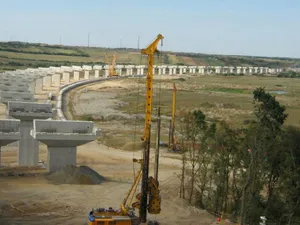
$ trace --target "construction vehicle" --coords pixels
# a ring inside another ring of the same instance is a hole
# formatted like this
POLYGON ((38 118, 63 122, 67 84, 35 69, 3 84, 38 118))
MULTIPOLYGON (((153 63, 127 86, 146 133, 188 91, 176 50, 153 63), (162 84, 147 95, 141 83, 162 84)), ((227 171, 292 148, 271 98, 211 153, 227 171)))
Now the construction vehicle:
POLYGON ((176 93, 177 91, 175 83, 173 83, 173 87, 172 104, 172 117, 170 121, 169 134, 169 143, 168 148, 169 146, 169 151, 173 152, 177 152, 180 151, 180 147, 179 143, 176 142, 175 137, 175 122, 176 104, 176 93))
MULTIPOLYGON (((146 79, 146 105, 145 126, 144 133, 141 139, 144 145, 143 159, 133 159, 133 163, 139 163, 141 167, 131 187, 118 210, 112 209, 111 207, 107 209, 103 208, 94 209, 90 211, 88 225, 108 225, 112 224, 117 225, 138 225, 147 221, 147 212, 151 214, 159 214, 161 210, 161 199, 159 193, 159 184, 157 178, 149 177, 149 163, 150 141, 152 113, 153 77, 154 54, 158 52, 157 48, 158 42, 164 38, 160 33, 155 40, 146 48, 141 51, 143 54, 148 56, 148 69, 146 79), (132 203, 135 194, 140 181, 141 179, 141 193, 136 195, 136 202, 132 203), (139 208, 139 217, 136 216, 134 210, 139 208)), ((159 168, 157 164, 155 168, 159 168)))
POLYGON ((114 76, 118 76, 118 74, 117 74, 115 69, 116 59, 116 55, 114 54, 112 59, 112 63, 110 65, 109 59, 106 53, 105 56, 106 62, 108 66, 108 72, 109 70, 108 76, 110 77, 114 76))

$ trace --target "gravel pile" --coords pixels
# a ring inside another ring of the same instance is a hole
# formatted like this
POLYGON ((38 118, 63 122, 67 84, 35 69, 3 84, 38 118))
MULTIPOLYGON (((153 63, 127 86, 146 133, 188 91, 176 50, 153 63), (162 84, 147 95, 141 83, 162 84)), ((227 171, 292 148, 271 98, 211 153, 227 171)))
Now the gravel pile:
POLYGON ((50 183, 57 184, 85 184, 83 185, 101 184, 104 180, 105 182, 105 178, 97 173, 97 172, 87 166, 80 166, 78 167, 70 165, 60 170, 51 173, 47 175, 46 174, 46 178, 50 183))

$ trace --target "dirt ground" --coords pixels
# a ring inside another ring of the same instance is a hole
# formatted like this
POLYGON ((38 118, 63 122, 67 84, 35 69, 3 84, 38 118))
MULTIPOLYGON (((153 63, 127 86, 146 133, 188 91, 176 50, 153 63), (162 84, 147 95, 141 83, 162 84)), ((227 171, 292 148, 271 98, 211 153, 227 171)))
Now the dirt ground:
MULTIPOLYGON (((109 180, 99 185, 55 185, 48 183, 44 177, 45 169, 30 169, 26 168, 10 169, 16 176, 7 176, 6 168, 12 168, 17 165, 17 147, 15 144, 10 146, 3 147, 1 159, 3 166, 0 171, 0 224, 47 224, 51 225, 58 224, 74 225, 86 224, 89 210, 98 207, 113 207, 118 208, 130 187, 134 176, 139 171, 139 165, 133 165, 132 158, 140 158, 142 153, 139 151, 134 152, 115 149, 106 146, 96 141, 78 147, 77 158, 77 165, 85 165, 90 167, 109 180)), ((205 211, 189 206, 187 202, 178 197, 179 183, 177 176, 180 170, 180 160, 176 159, 176 156, 172 157, 168 154, 163 152, 160 158, 160 165, 159 176, 162 200, 162 212, 158 215, 149 215, 149 219, 157 219, 162 225, 172 224, 177 225, 209 225, 216 224, 216 218, 205 211)), ((45 145, 40 144, 40 160, 46 162, 47 160, 47 151, 45 145)), ((110 102, 103 102, 102 107, 93 109, 107 111, 107 113, 114 113, 113 108, 108 107, 110 102)), ((5 116, 5 107, 1 105, 0 110, 0 116, 5 116)), ((151 164, 150 173, 152 173, 154 156, 151 154, 151 164)), ((90 110, 90 107, 97 107, 86 103, 86 110, 90 110)), ((120 85, 121 81, 114 81, 116 86, 120 85)), ((92 87, 96 88, 104 84, 97 84, 92 87)), ((106 130, 104 125, 101 129, 106 130)))

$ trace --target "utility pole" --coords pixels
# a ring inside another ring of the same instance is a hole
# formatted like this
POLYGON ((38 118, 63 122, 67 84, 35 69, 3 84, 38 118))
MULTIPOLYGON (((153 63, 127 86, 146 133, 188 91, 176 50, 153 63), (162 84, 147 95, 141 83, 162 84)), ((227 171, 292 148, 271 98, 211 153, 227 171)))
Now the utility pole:
POLYGON ((88 34, 88 47, 90 47, 90 31, 88 34))
POLYGON ((159 156, 160 140, 160 128, 161 122, 160 111, 160 107, 158 107, 158 113, 157 128, 156 145, 155 160, 154 177, 157 182, 158 180, 158 174, 159 160, 159 156))

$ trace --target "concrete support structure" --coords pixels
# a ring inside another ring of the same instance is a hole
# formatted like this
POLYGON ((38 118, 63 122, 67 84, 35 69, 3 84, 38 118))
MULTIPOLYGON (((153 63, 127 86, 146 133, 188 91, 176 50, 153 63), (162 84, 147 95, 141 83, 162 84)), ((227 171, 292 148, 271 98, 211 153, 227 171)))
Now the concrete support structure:
POLYGON ((100 77, 100 70, 102 70, 102 66, 100 65, 94 65, 93 68, 95 72, 95 76, 93 77, 98 78, 100 77))
POLYGON ((39 78, 35 80, 35 93, 37 93, 37 94, 42 92, 43 90, 43 78, 39 78))
POLYGON ((220 66, 216 66, 215 68, 215 72, 216 74, 220 74, 221 72, 221 67, 220 66))
POLYGON ((229 72, 229 68, 226 66, 225 66, 221 68, 221 73, 226 74, 229 72))
POLYGON ((259 73, 262 74, 264 73, 264 68, 263 67, 259 67, 259 73))
POLYGON ((64 81, 62 82, 66 84, 70 83, 70 72, 63 72, 62 79, 64 81))
POLYGON ((177 66, 173 66, 173 74, 176 75, 177 73, 177 66))
POLYGON ((1 147, 17 141, 20 140, 21 135, 19 130, 20 120, 15 120, 10 119, 6 120, 0 120, 0 166, 2 165, 1 160, 1 147))
POLYGON ((31 132, 32 137, 48 146, 48 153, 47 168, 49 172, 52 172, 60 169, 68 165, 76 165, 76 155, 77 147, 84 144, 95 140, 100 134, 100 130, 94 129, 94 122, 78 121, 66 121, 34 120, 33 125, 33 129, 31 132))
POLYGON ((249 68, 248 72, 249 70, 249 75, 253 74, 253 67, 249 67, 248 70, 249 68))
POLYGON ((258 72, 258 67, 254 67, 254 73, 257 74, 258 72))
POLYGON ((37 166, 39 161, 38 156, 39 156, 38 147, 38 141, 34 139, 30 134, 30 132, 33 127, 33 119, 47 119, 53 117, 52 105, 50 104, 33 103, 15 102, 8 102, 7 113, 10 117, 21 120, 20 126, 21 138, 19 142, 19 153, 18 160, 19 166, 37 166))
POLYGON ((90 78, 90 74, 89 73, 92 69, 92 67, 91 66, 83 65, 82 68, 84 72, 84 78, 85 80, 89 80, 90 78))
POLYGON ((51 76, 47 76, 43 77, 43 87, 48 88, 52 87, 51 86, 52 78, 51 76))
POLYGON ((179 70, 179 74, 182 75, 183 73, 183 66, 178 66, 179 70))
POLYGON ((146 67, 145 65, 141 65, 141 69, 140 67, 141 71, 141 75, 144 75, 146 73, 144 71, 146 67))
MULTIPOLYGON (((105 78, 109 76, 109 67, 110 66, 106 65, 103 67, 105 71, 104 74, 104 76, 105 78)), ((128 71, 127 70, 127 72, 128 72, 128 71)))
POLYGON ((172 66, 168 66, 169 74, 170 75, 172 75, 173 71, 173 67, 172 66))
POLYGON ((73 81, 75 82, 80 80, 80 71, 82 71, 82 68, 79 66, 73 66, 71 67, 73 71, 73 81))
POLYGON ((80 77, 80 72, 78 71, 74 71, 73 74, 73 80, 76 81, 74 82, 79 81, 80 77))
POLYGON ((53 76, 52 74, 52 79, 51 86, 57 87, 60 86, 61 79, 61 75, 59 74, 54 74, 53 76))
POLYGON ((247 73, 247 67, 242 67, 242 71, 244 72, 242 72, 245 76, 247 73))
POLYGON ((194 73, 195 75, 196 71, 197 66, 189 66, 189 73, 194 73))
POLYGON ((198 69, 199 74, 205 74, 205 66, 199 66, 198 69))
POLYGON ((241 74, 241 68, 243 67, 236 67, 236 72, 237 74, 241 74))

